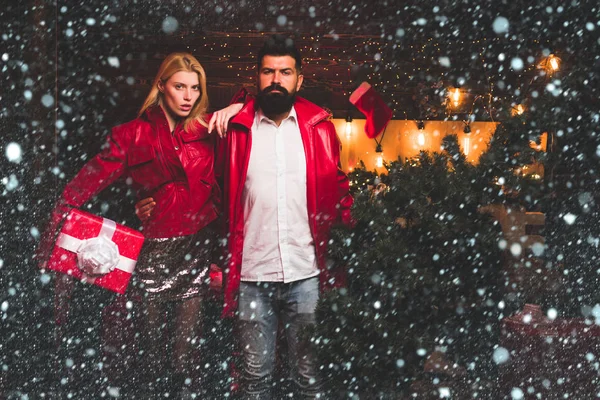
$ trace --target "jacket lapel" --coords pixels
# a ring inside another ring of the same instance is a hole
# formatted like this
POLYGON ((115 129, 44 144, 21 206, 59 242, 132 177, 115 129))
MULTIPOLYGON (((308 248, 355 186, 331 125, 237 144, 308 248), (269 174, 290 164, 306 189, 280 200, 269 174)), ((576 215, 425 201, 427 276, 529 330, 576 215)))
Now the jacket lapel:
POLYGON ((228 192, 229 213, 232 225, 232 229, 243 231, 243 224, 237 222, 243 218, 243 212, 241 204, 241 199, 246 179, 250 156, 252 138, 250 132, 254 121, 255 113, 255 99, 249 100, 239 113, 230 121, 231 129, 228 129, 228 135, 227 140, 229 144, 226 158, 229 170, 225 175, 234 176, 238 179, 231 179, 224 184, 229 185, 228 192))
POLYGON ((307 206, 308 216, 313 237, 316 238, 316 217, 316 203, 317 199, 316 186, 316 159, 314 137, 314 125, 306 118, 307 114, 305 111, 303 106, 297 101, 295 105, 297 117, 305 154, 306 162, 306 184, 307 206))

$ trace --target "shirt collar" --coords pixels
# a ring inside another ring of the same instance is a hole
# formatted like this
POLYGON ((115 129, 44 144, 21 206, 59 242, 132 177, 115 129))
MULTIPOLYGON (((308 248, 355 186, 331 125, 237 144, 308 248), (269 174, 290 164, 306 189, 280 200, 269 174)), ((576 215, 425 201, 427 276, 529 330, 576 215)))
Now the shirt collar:
MULTIPOLYGON (((260 123, 264 120, 270 121, 273 122, 267 116, 266 117, 260 108, 256 110, 255 119, 255 128, 257 128, 260 123)), ((282 122, 288 119, 292 119, 295 122, 297 122, 297 116, 294 105, 292 107, 288 115, 282 122)))

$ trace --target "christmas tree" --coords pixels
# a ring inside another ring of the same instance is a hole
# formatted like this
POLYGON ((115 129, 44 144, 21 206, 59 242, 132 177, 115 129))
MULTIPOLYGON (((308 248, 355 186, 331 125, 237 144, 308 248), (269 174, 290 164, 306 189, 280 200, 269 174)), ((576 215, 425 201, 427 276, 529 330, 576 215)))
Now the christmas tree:
MULTIPOLYGON (((337 229, 331 247, 335 263, 348 266, 348 287, 323 297, 318 309, 319 324, 314 335, 324 365, 331 376, 332 388, 351 393, 397 393, 410 391, 414 382, 423 378, 427 356, 435 351, 442 354, 448 376, 470 379, 473 385, 490 385, 494 374, 492 355, 499 331, 498 324, 502 309, 498 306, 502 287, 500 237, 498 224, 481 210, 483 192, 478 187, 481 183, 479 168, 468 163, 459 148, 456 136, 447 136, 441 153, 421 153, 417 160, 394 162, 388 165, 388 175, 381 178, 386 188, 378 193, 364 191, 357 195, 354 210, 357 225, 352 229, 337 229)), ((442 370, 429 365, 428 372, 436 373, 442 370)))

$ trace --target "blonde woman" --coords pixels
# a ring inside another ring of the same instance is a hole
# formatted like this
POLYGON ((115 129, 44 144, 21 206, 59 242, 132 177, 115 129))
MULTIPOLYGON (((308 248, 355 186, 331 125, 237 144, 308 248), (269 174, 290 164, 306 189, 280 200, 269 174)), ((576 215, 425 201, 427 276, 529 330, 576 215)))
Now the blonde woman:
MULTIPOLYGON (((217 138, 209 129, 215 126, 220 133, 225 132, 227 121, 241 109, 242 104, 234 104, 210 116, 206 114, 208 106, 205 72, 196 58, 186 53, 173 53, 166 57, 161 65, 148 95, 136 119, 114 128, 100 154, 91 159, 67 185, 55 209, 53 219, 55 226, 69 207, 79 207, 123 175, 134 188, 139 199, 151 197, 156 206, 152 215, 143 221, 143 233, 146 239, 136 267, 137 285, 142 301, 138 332, 142 361, 138 368, 144 374, 138 387, 171 392, 171 396, 177 396, 177 391, 193 383, 191 356, 197 346, 202 300, 208 289, 207 283, 213 250, 218 237, 212 226, 218 215, 217 204, 220 193, 214 174, 215 149, 217 138)), ((76 332, 70 332, 74 342, 85 338, 87 326, 98 322, 90 316, 91 321, 88 325, 78 320, 76 332)), ((88 377, 73 382, 83 392, 91 393, 83 387, 96 379, 84 371, 80 372, 88 377)), ((86 368, 82 365, 76 361, 73 368, 86 368)), ((96 368, 88 361, 87 368, 96 368)))

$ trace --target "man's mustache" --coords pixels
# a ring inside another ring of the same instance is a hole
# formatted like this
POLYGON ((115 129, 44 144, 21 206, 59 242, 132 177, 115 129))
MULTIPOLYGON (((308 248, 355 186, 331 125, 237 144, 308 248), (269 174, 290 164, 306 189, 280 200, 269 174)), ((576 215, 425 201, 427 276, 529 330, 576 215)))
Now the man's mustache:
POLYGON ((286 88, 285 88, 278 84, 271 84, 271 85, 263 89, 263 94, 268 94, 276 90, 287 96, 289 93, 286 88))

